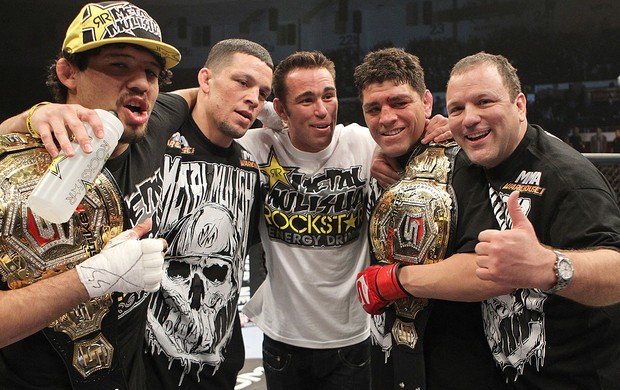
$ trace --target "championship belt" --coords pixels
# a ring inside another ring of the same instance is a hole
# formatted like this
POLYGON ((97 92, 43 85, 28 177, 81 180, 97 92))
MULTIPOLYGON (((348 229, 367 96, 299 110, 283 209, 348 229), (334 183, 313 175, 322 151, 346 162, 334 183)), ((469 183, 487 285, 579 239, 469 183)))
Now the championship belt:
MULTIPOLYGON (((73 268, 77 264, 98 253, 107 242, 123 230, 123 215, 122 198, 114 180, 106 169, 99 175, 88 189, 84 198, 68 222, 61 224, 53 224, 33 214, 27 206, 27 198, 53 160, 39 141, 26 134, 8 134, 0 136, 0 275, 9 289, 18 289, 73 268)), ((113 304, 111 293, 82 303, 51 323, 44 333, 53 346, 83 378, 111 366, 114 349, 102 331, 102 322, 113 304)), ((112 329, 116 323, 108 327, 112 329)))
MULTIPOLYGON (((434 263, 442 260, 447 250, 451 227, 456 220, 454 193, 450 184, 451 172, 454 160, 459 148, 454 142, 443 144, 421 145, 415 150, 406 167, 402 179, 387 189, 380 198, 371 218, 369 227, 371 244, 378 261, 390 264, 399 262, 418 265, 434 263)), ((393 303, 397 316, 391 331, 395 341, 414 349, 419 338, 414 322, 418 313, 428 306, 428 299, 422 298, 408 297, 397 300, 393 303)))

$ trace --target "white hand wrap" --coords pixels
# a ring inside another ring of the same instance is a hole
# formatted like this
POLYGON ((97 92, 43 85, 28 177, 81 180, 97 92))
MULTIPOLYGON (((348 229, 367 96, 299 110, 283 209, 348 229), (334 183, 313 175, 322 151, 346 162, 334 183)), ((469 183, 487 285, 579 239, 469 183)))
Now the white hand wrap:
POLYGON ((153 292, 159 290, 163 269, 163 242, 159 239, 148 239, 138 240, 135 231, 129 230, 120 234, 109 242, 100 253, 88 259, 76 266, 79 278, 87 290, 91 298, 113 292, 120 292, 124 293, 142 291, 153 292))

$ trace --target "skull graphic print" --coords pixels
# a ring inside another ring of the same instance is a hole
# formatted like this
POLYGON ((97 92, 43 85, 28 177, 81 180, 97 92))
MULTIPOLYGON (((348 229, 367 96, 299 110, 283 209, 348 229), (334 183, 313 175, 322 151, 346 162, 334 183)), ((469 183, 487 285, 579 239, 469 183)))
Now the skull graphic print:
POLYGON ((154 295, 149 306, 149 328, 146 333, 154 338, 149 341, 171 359, 179 359, 187 374, 193 364, 201 366, 207 364, 218 367, 222 360, 222 351, 228 342, 232 333, 234 314, 242 276, 243 260, 237 257, 240 238, 230 211, 220 205, 213 203, 207 203, 193 213, 181 219, 166 235, 169 246, 162 285, 163 294, 154 295))

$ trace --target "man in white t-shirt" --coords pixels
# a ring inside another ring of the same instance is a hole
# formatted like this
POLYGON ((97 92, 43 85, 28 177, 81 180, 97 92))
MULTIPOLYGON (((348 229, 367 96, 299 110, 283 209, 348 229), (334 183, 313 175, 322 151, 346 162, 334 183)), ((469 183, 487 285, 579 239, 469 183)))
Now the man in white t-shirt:
POLYGON ((368 251, 366 205, 370 175, 370 161, 375 145, 367 129, 357 125, 344 126, 336 124, 338 105, 333 62, 318 52, 298 52, 281 61, 274 72, 274 109, 288 126, 281 131, 264 128, 250 131, 239 142, 256 157, 262 175, 263 222, 259 227, 265 254, 267 278, 243 310, 264 332, 263 359, 268 389, 361 389, 369 387, 369 317, 358 304, 355 291, 355 276, 368 264, 368 251))

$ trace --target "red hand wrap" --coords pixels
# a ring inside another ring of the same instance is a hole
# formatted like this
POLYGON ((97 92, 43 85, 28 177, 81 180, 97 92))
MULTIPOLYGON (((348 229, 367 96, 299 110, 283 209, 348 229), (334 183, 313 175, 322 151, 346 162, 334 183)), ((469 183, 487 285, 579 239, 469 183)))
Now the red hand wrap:
POLYGON ((371 314, 375 315, 383 313, 386 307, 391 301, 409 296, 400 283, 397 276, 398 270, 402 263, 390 264, 392 265, 381 266, 377 265, 368 267, 365 271, 359 273, 356 281, 358 297, 363 306, 364 310, 371 314))
POLYGON ((390 265, 381 267, 376 276, 376 285, 378 294, 385 300, 392 301, 409 296, 411 295, 405 291, 398 279, 398 271, 403 264, 401 263, 395 263, 390 265))

